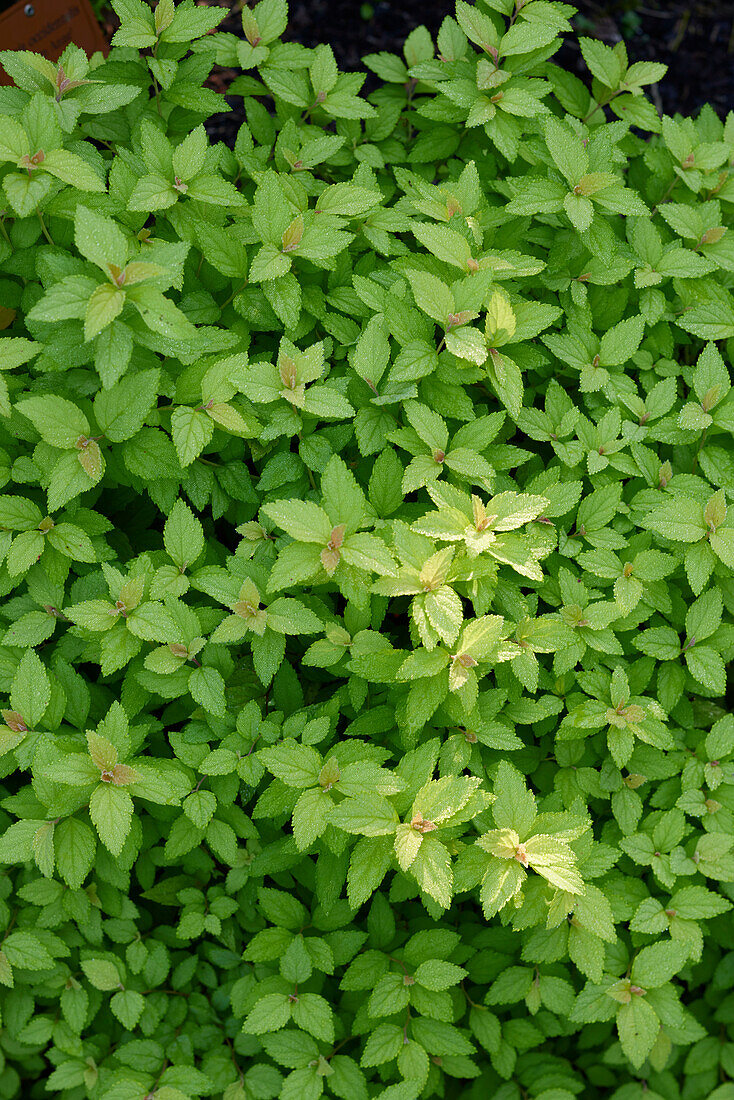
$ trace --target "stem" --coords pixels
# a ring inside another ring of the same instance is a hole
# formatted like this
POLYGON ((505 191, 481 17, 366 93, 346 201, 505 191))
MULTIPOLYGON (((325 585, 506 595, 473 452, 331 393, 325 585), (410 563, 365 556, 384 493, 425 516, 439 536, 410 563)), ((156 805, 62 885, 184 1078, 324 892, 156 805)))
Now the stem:
POLYGON ((406 89, 407 93, 406 108, 406 116, 407 128, 406 135, 408 140, 412 139, 413 133, 413 127, 410 115, 414 90, 415 90, 416 82, 411 79, 406 89))
POLYGON ((12 248, 12 243, 6 230, 4 224, 4 217, 0 219, 0 232, 10 247, 12 248))
POLYGON ((606 106, 611 100, 615 96, 613 96, 608 100, 596 104, 593 108, 586 116, 581 119, 582 124, 586 124, 594 115, 596 112, 606 106))
POLYGON ((389 960, 399 966, 402 970, 405 976, 409 974, 408 970, 404 963, 399 959, 395 957, 390 955, 388 956, 389 960))
POLYGON ((45 238, 50 245, 55 247, 55 243, 51 237, 49 232, 46 226, 42 215, 39 208, 36 212, 38 217, 43 234, 45 238))
MULTIPOLYGON (((155 75, 151 69, 151 74, 154 84, 154 91, 155 95, 157 112, 159 116, 161 116, 160 93, 159 85, 155 75)), ((157 56, 158 40, 152 50, 152 57, 157 60, 157 56)))
POLYGON ((481 1010, 486 1010, 486 1006, 473 1001, 472 999, 466 991, 463 981, 461 984, 461 990, 467 1002, 471 1007, 480 1009, 481 1010))
POLYGON ((705 427, 702 433, 697 450, 692 463, 692 473, 695 473, 697 468, 699 457, 702 449, 705 444, 708 427, 705 427))
POLYGON ((166 1058, 160 1071, 152 1087, 151 1092, 153 1095, 162 1077, 165 1070, 169 1064, 169 1060, 166 1058))
POLYGON ((678 180, 678 176, 674 176, 673 180, 658 203, 652 208, 651 214, 654 216, 658 210, 660 205, 661 205, 668 199, 678 180))
POLYGON ((247 287, 248 283, 246 280, 241 286, 235 289, 220 307, 223 311, 233 300, 237 295, 247 287))
POLYGON ((16 921, 17 916, 17 912, 13 914, 13 915, 5 931, 1 942, 5 942, 4 941, 10 933, 16 921))
POLYGON ((159 117, 162 115, 161 109, 160 98, 160 89, 155 75, 151 73, 153 78, 155 99, 156 101, 156 106, 159 117))
POLYGON ((144 990, 142 995, 145 996, 154 993, 164 993, 165 995, 178 996, 187 998, 191 996, 191 993, 184 991, 180 991, 169 989, 155 988, 144 990))
POLYGON ((228 1036, 225 1035, 225 1042, 230 1051, 231 1060, 240 1080, 240 1084, 244 1086, 244 1075, 237 1061, 235 1051, 232 1043, 228 1036))

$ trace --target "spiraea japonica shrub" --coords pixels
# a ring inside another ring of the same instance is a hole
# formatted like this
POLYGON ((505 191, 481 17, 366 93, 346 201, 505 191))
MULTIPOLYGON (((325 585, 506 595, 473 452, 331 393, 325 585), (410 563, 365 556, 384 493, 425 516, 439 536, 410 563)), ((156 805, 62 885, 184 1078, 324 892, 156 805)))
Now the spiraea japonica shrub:
POLYGON ((74 1100, 465 1099, 731 1100, 734 1095, 734 721, 726 706, 726 666, 734 651, 734 402, 729 371, 734 340, 734 117, 659 118, 644 89, 664 76, 660 64, 628 64, 625 48, 581 39, 589 87, 552 62, 574 9, 555 0, 459 2, 434 41, 418 27, 399 56, 366 57, 377 90, 363 95, 364 74, 338 73, 331 50, 284 43, 286 0, 243 8, 243 38, 214 31, 224 9, 115 0, 121 23, 108 60, 69 47, 57 65, 31 53, 0 53, 14 86, 0 89, 0 436, 2 876, 0 880, 0 1097, 74 1100), (245 103, 233 148, 208 140, 207 118, 245 103), (205 85, 214 64, 241 70, 224 97, 205 85))

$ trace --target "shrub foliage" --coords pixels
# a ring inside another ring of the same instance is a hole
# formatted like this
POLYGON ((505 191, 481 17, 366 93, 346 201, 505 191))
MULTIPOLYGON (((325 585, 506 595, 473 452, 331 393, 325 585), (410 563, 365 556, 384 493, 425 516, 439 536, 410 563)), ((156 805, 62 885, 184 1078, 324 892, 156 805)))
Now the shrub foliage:
POLYGON ((734 117, 660 118, 644 92, 664 67, 628 61, 624 48, 581 39, 591 88, 551 62, 574 9, 555 0, 459 2, 435 42, 418 27, 399 56, 368 56, 374 91, 362 95, 365 74, 339 74, 330 48, 284 44, 286 0, 265 0, 243 11, 244 39, 214 31, 223 9, 115 0, 121 23, 108 60, 68 47, 58 65, 31 53, 0 53, 14 86, 1 89, 0 470, 2 763, 0 1096, 103 1100, 269 1100, 466 1098, 732 1100, 734 1067, 734 718, 725 711, 726 663, 734 651, 734 401, 727 364, 734 345, 734 117), (209 141, 204 122, 230 105, 204 83, 214 64, 241 70, 226 94, 245 101, 234 149, 209 141))

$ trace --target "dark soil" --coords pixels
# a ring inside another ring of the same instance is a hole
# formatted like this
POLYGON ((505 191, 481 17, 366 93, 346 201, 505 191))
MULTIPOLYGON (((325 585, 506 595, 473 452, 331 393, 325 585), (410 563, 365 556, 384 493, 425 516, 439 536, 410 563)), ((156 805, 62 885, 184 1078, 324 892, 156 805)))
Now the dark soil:
MULTIPOLYGON (((574 21, 580 34, 599 38, 610 44, 625 40, 631 61, 660 60, 669 66, 668 74, 655 92, 658 106, 667 113, 695 114, 705 102, 711 102, 721 115, 734 108, 734 0, 645 0, 641 3, 626 0, 574 0, 579 13, 574 21)), ((402 43, 412 29, 423 22, 434 35, 445 16, 454 12, 454 0, 377 0, 369 4, 358 0, 291 0, 289 37, 308 46, 330 41, 341 69, 359 69, 362 55, 383 50, 400 53, 402 43)), ((555 60, 586 78, 586 69, 576 44, 569 40, 555 60)))
MULTIPOLYGON (((631 61, 654 60, 668 64, 668 72, 663 81, 647 90, 659 110, 669 114, 695 115, 709 101, 722 118, 734 108, 734 0, 574 0, 579 12, 574 21, 578 34, 598 38, 611 45, 624 40, 631 61)), ((453 0, 290 0, 291 19, 285 37, 311 47, 323 42, 330 42, 341 70, 361 69, 361 59, 365 54, 382 51, 400 53, 406 36, 421 23, 435 36, 444 18, 455 10, 453 0)), ((232 112, 210 123, 211 136, 232 143, 243 118, 240 99, 231 99, 232 112)), ((576 42, 569 38, 553 59, 588 81, 588 74, 576 42)), ((241 35, 241 17, 234 9, 219 28, 241 35)), ((219 90, 224 90, 235 73, 220 71, 213 74, 211 84, 219 90)), ((368 76, 367 91, 377 83, 368 76)), ((228 0, 199 0, 225 4, 228 0)), ((115 25, 105 27, 111 33, 115 25)))
MULTIPOLYGON (((580 34, 599 38, 611 45, 620 40, 625 41, 631 62, 645 60, 660 61, 668 65, 668 72, 659 85, 652 89, 652 97, 658 108, 667 114, 695 115, 705 103, 710 102, 722 118, 734 107, 734 0, 643 0, 637 3, 626 0, 609 0, 598 2, 591 0, 575 0, 579 12, 574 22, 580 34)), ((568 69, 584 76, 586 71, 577 45, 570 40, 555 58, 568 69)))
POLYGON ((367 54, 382 51, 401 53, 403 43, 412 30, 423 23, 434 37, 444 18, 455 11, 454 0, 375 0, 371 3, 365 3, 360 0, 290 0, 291 21, 288 30, 288 37, 310 47, 326 41, 331 44, 340 68, 344 70, 361 69, 361 57, 367 54))

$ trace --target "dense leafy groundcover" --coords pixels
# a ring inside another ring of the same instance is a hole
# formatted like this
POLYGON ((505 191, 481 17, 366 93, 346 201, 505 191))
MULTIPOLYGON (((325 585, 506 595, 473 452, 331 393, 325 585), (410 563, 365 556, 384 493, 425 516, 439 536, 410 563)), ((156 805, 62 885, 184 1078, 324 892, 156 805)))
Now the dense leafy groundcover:
POLYGON ((2 807, 0 1096, 104 1100, 385 1098, 730 1100, 734 1095, 734 718, 725 711, 726 663, 734 652, 734 401, 727 364, 734 348, 734 117, 660 118, 644 94, 663 66, 627 63, 624 47, 581 40, 591 90, 550 61, 574 9, 554 0, 460 2, 434 42, 418 27, 398 56, 367 57, 381 85, 364 99, 362 74, 338 74, 330 49, 284 44, 286 0, 264 0, 243 12, 245 40, 213 31, 223 9, 117 0, 121 24, 108 60, 69 47, 57 66, 32 53, 0 53, 16 86, 0 89, 0 278, 2 635, 0 649, 2 807), (203 84, 214 63, 241 69, 228 94, 244 97, 246 117, 233 149, 209 145, 203 122, 228 104, 203 84))

